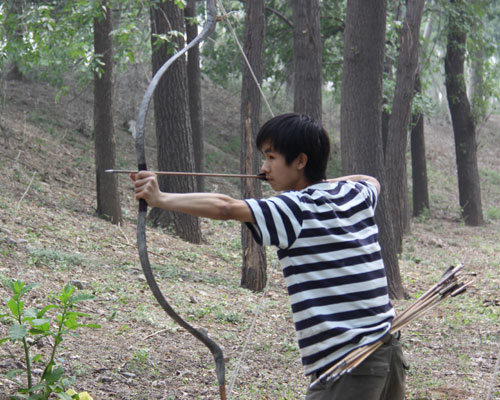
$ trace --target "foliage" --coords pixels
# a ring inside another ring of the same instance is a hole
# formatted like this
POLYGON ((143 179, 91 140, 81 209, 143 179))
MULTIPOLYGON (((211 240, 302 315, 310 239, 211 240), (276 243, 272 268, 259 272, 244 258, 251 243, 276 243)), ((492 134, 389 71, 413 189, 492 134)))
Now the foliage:
POLYGON ((31 400, 46 400, 54 393, 61 399, 65 400, 74 398, 79 399, 78 395, 68 395, 65 391, 75 381, 75 377, 65 377, 64 368, 56 363, 55 354, 65 335, 72 334, 77 329, 82 327, 99 328, 97 324, 81 324, 78 319, 89 315, 74 310, 76 303, 92 299, 92 295, 82 294, 74 294, 75 288, 70 285, 66 285, 55 299, 56 303, 50 303, 41 309, 33 308, 25 308, 24 296, 38 285, 36 284, 27 284, 21 281, 13 280, 7 283, 13 295, 7 300, 8 313, 2 314, 0 318, 12 322, 9 331, 9 336, 0 340, 0 344, 8 341, 21 343, 24 351, 26 371, 20 369, 14 369, 7 372, 6 377, 20 385, 17 398, 23 398, 31 400), (32 355, 30 351, 41 339, 50 337, 54 340, 48 360, 44 362, 42 354, 32 355), (33 363, 43 364, 44 368, 39 383, 33 384, 33 363), (27 387, 21 384, 15 379, 24 373, 26 372, 27 380, 27 387), (57 311, 55 316, 49 317, 51 310, 57 311))
MULTIPOLYGON (((100 55, 94 53, 93 40, 93 26, 94 18, 103 18, 101 1, 60 1, 54 0, 41 2, 31 1, 24 2, 24 7, 19 6, 20 2, 9 0, 0 6, 0 35, 3 39, 0 43, 0 67, 11 63, 15 64, 22 74, 31 78, 45 80, 56 86, 63 86, 63 79, 71 71, 82 86, 91 80, 94 71, 98 71, 101 66, 100 55)), ((130 62, 142 61, 149 53, 149 46, 144 46, 145 36, 144 21, 149 22, 149 13, 144 12, 143 3, 133 0, 113 0, 107 2, 116 7, 115 18, 118 22, 113 33, 116 43, 115 55, 120 66, 130 62)))
MULTIPOLYGON (((264 58, 265 66, 263 80, 275 97, 286 86, 291 85, 293 77, 293 20, 292 9, 288 1, 282 0, 271 0, 266 2, 266 26, 264 58)), ((323 78, 338 99, 340 96, 340 90, 343 50, 343 23, 345 12, 345 2, 323 2, 321 8, 321 27, 323 42, 323 78)), ((242 57, 228 26, 225 20, 202 49, 203 58, 203 71, 216 83, 226 88, 229 81, 239 80, 241 76, 242 57)), ((243 37, 245 20, 245 11, 244 2, 236 1, 227 2, 226 9, 230 22, 238 38, 243 37)))

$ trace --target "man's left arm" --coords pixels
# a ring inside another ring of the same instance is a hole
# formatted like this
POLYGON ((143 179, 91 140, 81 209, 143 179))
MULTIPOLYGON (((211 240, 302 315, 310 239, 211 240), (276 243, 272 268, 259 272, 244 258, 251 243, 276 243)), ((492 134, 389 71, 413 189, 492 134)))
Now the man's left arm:
POLYGON ((141 171, 130 175, 130 177, 134 182, 135 195, 137 200, 144 199, 150 207, 155 207, 167 210, 185 213, 190 215, 220 220, 236 220, 242 222, 254 222, 253 214, 245 201, 236 199, 223 194, 211 193, 168 193, 160 191, 156 175, 148 171, 141 171))

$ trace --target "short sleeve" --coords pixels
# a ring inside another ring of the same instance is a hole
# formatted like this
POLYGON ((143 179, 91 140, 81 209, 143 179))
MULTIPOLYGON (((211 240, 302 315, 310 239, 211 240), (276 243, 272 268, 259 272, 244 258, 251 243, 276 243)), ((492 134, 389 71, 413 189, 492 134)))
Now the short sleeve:
POLYGON ((262 245, 273 245, 283 249, 290 247, 295 241, 300 232, 302 221, 302 213, 300 207, 300 201, 297 195, 289 193, 262 200, 251 199, 245 200, 250 208, 255 220, 254 224, 249 223, 245 224, 249 227, 256 242, 262 245))

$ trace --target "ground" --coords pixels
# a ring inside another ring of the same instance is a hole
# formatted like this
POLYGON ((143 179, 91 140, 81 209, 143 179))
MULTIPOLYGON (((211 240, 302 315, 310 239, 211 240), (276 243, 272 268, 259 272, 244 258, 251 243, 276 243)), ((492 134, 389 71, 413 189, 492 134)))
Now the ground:
MULTIPOLYGON (((100 325, 100 329, 80 328, 78 336, 66 336, 55 360, 77 379, 72 388, 89 392, 93 399, 218 399, 212 358, 207 349, 169 319, 154 301, 143 277, 135 244, 136 205, 128 178, 120 177, 124 223, 118 227, 96 217, 93 147, 90 131, 92 105, 87 95, 63 97, 56 103, 54 90, 46 85, 26 82, 5 82, 0 117, 0 186, 0 292, 2 313, 7 311, 8 279, 40 284, 26 297, 26 307, 42 307, 69 282, 82 293, 92 294, 95 300, 82 303, 80 310, 88 315, 83 321, 100 325)), ((402 331, 402 344, 410 365, 406 399, 500 399, 499 345, 500 267, 500 166, 498 162, 500 117, 494 115, 479 131, 479 156, 485 225, 478 227, 465 227, 459 213, 452 132, 448 121, 427 121, 426 134, 432 207, 428 214, 412 221, 412 231, 405 239, 400 268, 408 298, 392 302, 401 311, 437 281, 447 266, 463 263, 466 273, 475 275, 475 284, 464 294, 440 304, 402 331)), ((203 220, 204 245, 191 245, 164 231, 148 228, 148 246, 159 284, 174 308, 192 324, 204 328, 222 347, 226 357, 228 387, 233 380, 231 399, 302 399, 307 383, 300 364, 285 286, 273 253, 270 249, 269 288, 264 296, 240 288, 240 224, 203 220), (248 332, 257 314, 251 336, 248 332)), ((134 166, 133 141, 121 124, 129 117, 119 113, 116 132, 118 167, 134 166)), ((231 97, 218 95, 206 110, 209 131, 224 125, 225 142, 229 147, 239 124, 230 127, 226 123, 232 113, 226 108, 213 114, 223 122, 211 120, 212 108, 231 97)), ((0 374, 23 366, 20 343, 5 342, 0 348, 0 374)), ((14 393, 18 385, 0 376, 0 399, 14 393)), ((232 182, 209 180, 208 189, 237 192, 232 182)), ((34 353, 47 354, 53 342, 48 338, 33 345, 34 353)), ((208 161, 217 166, 219 145, 207 144, 208 161)), ((9 324, 0 324, 0 337, 8 336, 9 324)), ((39 377, 41 366, 35 363, 35 378, 39 377)))

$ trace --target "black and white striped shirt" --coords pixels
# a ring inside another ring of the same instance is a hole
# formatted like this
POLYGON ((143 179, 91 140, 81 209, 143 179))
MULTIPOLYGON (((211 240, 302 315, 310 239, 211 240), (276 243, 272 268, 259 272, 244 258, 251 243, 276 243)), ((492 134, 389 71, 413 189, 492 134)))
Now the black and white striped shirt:
POLYGON ((342 181, 335 183, 322 182, 308 187, 301 191, 290 191, 264 200, 246 199, 254 217, 256 224, 248 224, 256 241, 262 245, 273 245, 278 247, 278 254, 288 289, 302 361, 307 375, 333 363, 357 347, 377 341, 389 331, 394 314, 394 310, 389 300, 386 275, 378 241, 378 229, 373 217, 377 199, 377 189, 369 182, 342 181))

